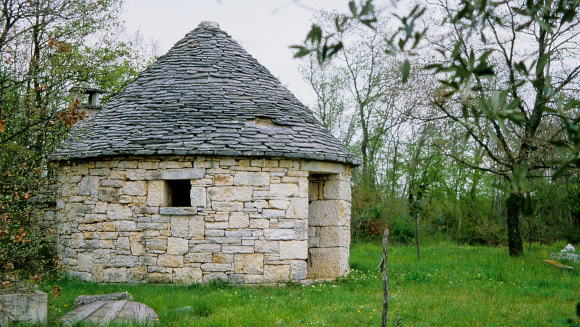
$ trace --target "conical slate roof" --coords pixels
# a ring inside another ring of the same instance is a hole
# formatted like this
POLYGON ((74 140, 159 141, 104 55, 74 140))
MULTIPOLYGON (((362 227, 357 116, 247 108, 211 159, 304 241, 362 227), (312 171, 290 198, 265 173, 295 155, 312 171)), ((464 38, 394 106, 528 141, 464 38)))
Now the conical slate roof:
POLYGON ((214 23, 204 22, 178 42, 163 56, 142 73, 123 91, 113 99, 90 121, 76 130, 51 157, 56 160, 123 155, 196 155, 259 156, 313 159, 338 162, 356 165, 359 161, 318 122, 311 111, 297 100, 267 69, 261 65, 214 23))

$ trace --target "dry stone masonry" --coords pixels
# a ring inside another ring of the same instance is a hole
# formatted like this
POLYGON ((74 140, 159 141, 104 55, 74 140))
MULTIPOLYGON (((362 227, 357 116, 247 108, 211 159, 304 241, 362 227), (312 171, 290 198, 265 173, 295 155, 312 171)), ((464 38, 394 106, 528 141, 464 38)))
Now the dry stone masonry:
POLYGON ((88 281, 113 282, 187 283, 202 282, 217 278, 236 283, 272 283, 303 280, 307 278, 332 278, 345 275, 348 271, 350 223, 350 167, 342 164, 300 160, 276 159, 177 157, 158 159, 135 157, 82 162, 62 166, 60 175, 59 228, 59 252, 71 275, 88 281), (191 185, 189 192, 191 207, 167 207, 168 183, 173 180, 187 180, 191 185))
POLYGON ((51 157, 59 166, 59 188, 55 219, 58 239, 58 252, 69 274, 84 280, 100 282, 170 283, 204 282, 218 278, 234 283, 274 283, 343 276, 348 272, 350 233, 350 172, 359 162, 280 82, 214 23, 204 22, 154 63, 89 121, 75 128, 68 139, 51 157))

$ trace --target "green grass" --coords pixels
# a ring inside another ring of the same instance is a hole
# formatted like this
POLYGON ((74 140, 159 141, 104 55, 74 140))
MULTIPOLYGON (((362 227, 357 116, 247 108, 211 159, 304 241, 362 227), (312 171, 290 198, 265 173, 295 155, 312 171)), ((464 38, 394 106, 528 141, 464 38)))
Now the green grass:
MULTIPOLYGON (((531 252, 520 258, 509 258, 506 248, 443 245, 422 247, 421 262, 417 261, 415 247, 401 246, 389 248, 389 287, 391 296, 389 304, 389 326, 570 326, 569 319, 579 322, 574 316, 576 303, 580 302, 580 266, 576 264, 574 271, 560 270, 541 262, 559 247, 533 247, 531 252)), ((105 285, 64 280, 46 285, 44 290, 49 294, 49 326, 57 325, 57 319, 71 310, 75 296, 83 294, 99 294, 127 291, 138 301, 147 304, 159 314, 160 326, 380 326, 382 305, 382 286, 380 272, 376 269, 380 259, 381 250, 378 244, 353 244, 351 251, 351 274, 347 278, 331 283, 317 283, 306 286, 292 284, 282 287, 245 287, 216 283, 186 286, 164 285, 133 285, 121 284, 105 285), (62 287, 62 296, 52 299, 51 288, 55 285, 62 287), (192 306, 189 311, 170 311, 185 306, 192 306)))

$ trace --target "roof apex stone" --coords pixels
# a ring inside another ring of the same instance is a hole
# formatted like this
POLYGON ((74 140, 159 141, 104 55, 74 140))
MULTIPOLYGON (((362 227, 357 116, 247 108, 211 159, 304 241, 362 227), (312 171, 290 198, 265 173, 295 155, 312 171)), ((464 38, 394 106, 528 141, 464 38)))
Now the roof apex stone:
POLYGON ((345 148, 343 144, 329 133, 307 108, 267 70, 214 22, 201 22, 198 27, 189 33, 104 106, 96 116, 82 126, 73 129, 68 139, 51 156, 51 160, 65 160, 130 155, 207 155, 258 156, 312 159, 345 163, 353 166, 359 164, 359 160, 345 148))

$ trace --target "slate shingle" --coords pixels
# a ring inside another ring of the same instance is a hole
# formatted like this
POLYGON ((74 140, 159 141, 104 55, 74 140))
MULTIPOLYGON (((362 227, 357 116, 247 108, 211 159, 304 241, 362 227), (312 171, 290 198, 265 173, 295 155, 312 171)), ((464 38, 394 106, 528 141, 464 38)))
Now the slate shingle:
POLYGON ((271 157, 304 158, 338 162, 354 165, 360 164, 358 159, 353 155, 319 123, 310 110, 301 103, 263 66, 252 57, 225 32, 211 24, 203 23, 177 43, 113 99, 90 121, 76 130, 50 158, 54 160, 93 158, 112 155, 160 155, 169 154, 192 155, 261 155, 271 157))

